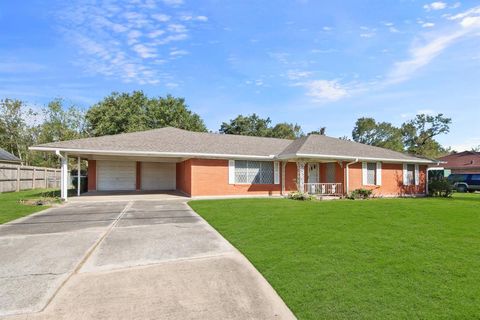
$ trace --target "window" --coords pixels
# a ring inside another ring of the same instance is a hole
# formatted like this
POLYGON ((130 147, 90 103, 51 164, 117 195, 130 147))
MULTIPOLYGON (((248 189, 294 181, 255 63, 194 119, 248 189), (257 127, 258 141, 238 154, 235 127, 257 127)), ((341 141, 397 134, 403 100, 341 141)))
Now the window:
POLYGON ((406 181, 406 185, 415 185, 415 165, 413 164, 407 164, 406 181))
POLYGON ((471 180, 474 181, 479 181, 480 179, 480 174, 474 174, 471 176, 471 180))
POLYGON ((235 163, 234 182, 240 184, 274 184, 274 166, 273 162, 263 161, 236 160, 235 163))
POLYGON ((375 185, 376 183, 376 176, 377 164, 375 163, 367 163, 367 185, 375 185))

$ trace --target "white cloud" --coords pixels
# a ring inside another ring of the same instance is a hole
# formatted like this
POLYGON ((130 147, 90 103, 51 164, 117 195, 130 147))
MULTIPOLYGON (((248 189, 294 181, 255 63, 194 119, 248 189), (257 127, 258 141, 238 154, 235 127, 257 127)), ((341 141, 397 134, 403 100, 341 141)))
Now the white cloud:
POLYGON ((446 33, 439 33, 423 42, 423 44, 414 46, 410 51, 410 55, 408 59, 395 63, 392 69, 387 76, 385 84, 389 84, 398 83, 407 80, 420 69, 429 64, 433 59, 439 55, 456 41, 468 35, 478 35, 478 31, 480 31, 480 6, 448 18, 451 20, 458 20, 459 24, 452 32, 446 33))
POLYGON ((189 52, 185 50, 174 50, 170 52, 170 56, 181 56, 189 54, 189 52))
POLYGON ((207 16, 191 14, 192 18, 189 22, 181 19, 183 12, 176 12, 175 6, 180 6, 184 2, 177 0, 163 0, 164 4, 170 5, 171 16, 164 13, 157 8, 158 1, 152 0, 134 0, 126 2, 121 1, 75 2, 66 2, 56 16, 61 23, 60 28, 68 41, 78 48, 78 58, 73 62, 90 74, 96 74, 121 79, 126 82, 135 82, 141 84, 155 84, 161 82, 174 82, 171 75, 162 70, 166 61, 171 61, 169 58, 187 53, 180 50, 169 51, 161 47, 171 43, 183 41, 189 38, 189 27, 194 25, 194 21, 208 22, 207 16))
POLYGON ((163 3, 167 5, 175 7, 184 4, 184 1, 182 0, 163 0, 163 3))
POLYGON ((185 26, 181 24, 169 24, 168 26, 168 30, 172 32, 179 33, 183 33, 187 32, 187 30, 185 26))
POLYGON ((441 10, 446 8, 447 6, 448 5, 444 2, 439 1, 437 2, 433 2, 429 4, 424 5, 423 8, 428 11, 435 10, 441 10))
POLYGON ((314 80, 304 83, 298 85, 304 86, 307 90, 307 95, 313 98, 316 102, 327 101, 336 101, 347 96, 349 92, 336 80, 314 80))
POLYGON ((371 32, 369 33, 362 33, 361 32, 360 37, 365 38, 370 38, 376 35, 374 34, 376 33, 371 32))
POLYGON ((325 31, 331 31, 332 29, 332 27, 326 26, 325 25, 322 29, 325 31))
POLYGON ((158 57, 157 56, 156 52, 155 54, 155 49, 152 48, 142 44, 137 44, 133 46, 133 50, 142 58, 145 59, 158 57))
POLYGON ((156 20, 160 22, 166 22, 170 20, 170 16, 169 16, 165 14, 153 14, 152 17, 156 20))
POLYGON ((426 22, 422 24, 422 27, 425 28, 431 28, 435 26, 435 24, 430 22, 426 22))
POLYGON ((288 79, 293 80, 297 80, 301 79, 306 78, 312 75, 312 72, 308 71, 293 70, 289 70, 288 69, 287 74, 288 79))
POLYGON ((183 21, 199 21, 204 22, 208 21, 208 17, 200 15, 201 16, 184 15, 179 18, 183 21))

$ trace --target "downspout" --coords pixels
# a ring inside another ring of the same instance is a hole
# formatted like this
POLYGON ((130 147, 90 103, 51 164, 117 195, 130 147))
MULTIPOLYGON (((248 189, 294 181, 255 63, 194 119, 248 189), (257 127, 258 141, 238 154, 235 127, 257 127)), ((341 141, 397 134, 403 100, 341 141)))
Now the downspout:
POLYGON ((354 164, 358 162, 358 158, 354 158, 356 159, 352 162, 346 164, 346 187, 345 189, 347 196, 349 192, 349 166, 352 164, 354 164))

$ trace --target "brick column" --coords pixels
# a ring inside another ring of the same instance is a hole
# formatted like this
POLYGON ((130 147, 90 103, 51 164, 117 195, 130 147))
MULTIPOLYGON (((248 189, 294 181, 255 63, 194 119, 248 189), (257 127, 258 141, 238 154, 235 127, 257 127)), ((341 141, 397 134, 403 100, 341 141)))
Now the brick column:
POLYGON ((140 191, 141 189, 141 162, 136 162, 136 191, 140 191))

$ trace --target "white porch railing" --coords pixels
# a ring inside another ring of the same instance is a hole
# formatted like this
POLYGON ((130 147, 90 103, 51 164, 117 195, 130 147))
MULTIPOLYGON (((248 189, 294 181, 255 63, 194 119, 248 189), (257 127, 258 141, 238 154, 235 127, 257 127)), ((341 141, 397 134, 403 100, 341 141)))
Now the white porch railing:
POLYGON ((338 196, 343 194, 343 190, 342 183, 305 183, 305 192, 316 195, 334 195, 338 196))

